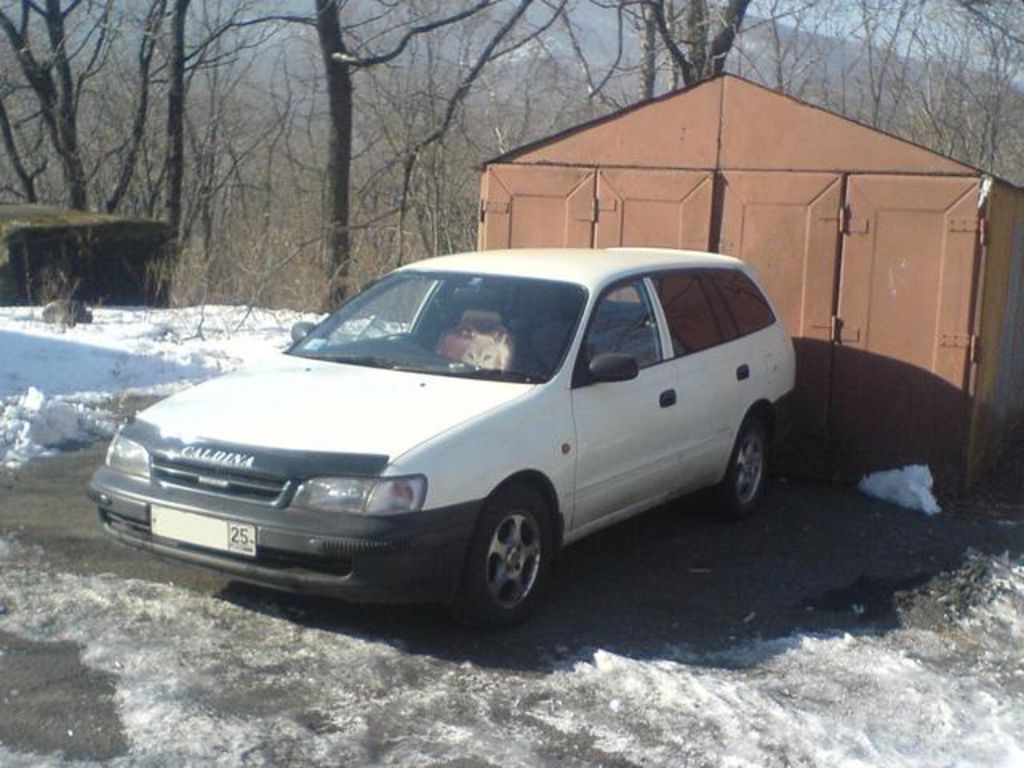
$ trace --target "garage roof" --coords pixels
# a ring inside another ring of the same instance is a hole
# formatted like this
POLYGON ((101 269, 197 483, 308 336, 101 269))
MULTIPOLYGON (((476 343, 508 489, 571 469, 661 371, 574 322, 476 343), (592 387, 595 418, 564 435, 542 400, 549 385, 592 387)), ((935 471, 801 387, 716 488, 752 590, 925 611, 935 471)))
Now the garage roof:
POLYGON ((493 159, 490 163, 547 164, 616 167, 900 173, 947 175, 978 175, 981 171, 923 147, 733 75, 723 76, 650 100, 533 143, 493 159))

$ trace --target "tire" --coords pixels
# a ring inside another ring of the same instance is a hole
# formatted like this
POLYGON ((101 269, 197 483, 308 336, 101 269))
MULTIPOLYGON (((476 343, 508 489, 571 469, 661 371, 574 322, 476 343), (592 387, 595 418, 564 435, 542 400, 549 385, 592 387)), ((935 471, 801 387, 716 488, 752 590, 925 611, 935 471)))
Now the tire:
POLYGON ((470 542, 459 592, 452 607, 455 617, 464 623, 486 627, 507 627, 523 622, 533 611, 546 583, 553 561, 553 542, 548 507, 539 492, 527 485, 512 485, 500 489, 485 503, 470 542))
POLYGON ((768 471, 769 448, 767 430, 762 419, 756 416, 748 416, 742 424, 730 457, 728 468, 719 489, 723 510, 731 519, 744 519, 754 514, 759 506, 765 494, 768 471))

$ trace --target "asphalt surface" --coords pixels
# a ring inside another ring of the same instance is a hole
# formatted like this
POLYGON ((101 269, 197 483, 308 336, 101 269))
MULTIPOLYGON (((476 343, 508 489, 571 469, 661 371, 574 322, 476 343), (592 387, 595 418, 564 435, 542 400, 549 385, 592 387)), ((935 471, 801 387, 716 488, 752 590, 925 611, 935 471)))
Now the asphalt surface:
MULTIPOLYGON (((849 488, 799 481, 775 480, 761 515, 740 523, 722 520, 709 496, 698 494, 592 536, 566 550, 540 613, 524 626, 498 634, 456 627, 438 607, 363 606, 285 595, 236 584, 198 570, 161 562, 105 539, 84 491, 89 475, 102 460, 103 445, 29 463, 19 471, 0 476, 0 535, 41 549, 46 566, 55 573, 106 574, 174 585, 251 610, 285 617, 297 625, 391 645, 402 653, 495 671, 546 675, 562 660, 596 647, 632 659, 654 659, 667 647, 684 645, 699 653, 725 648, 747 639, 781 637, 804 631, 831 633, 896 626, 899 595, 959 566, 967 552, 1024 554, 1024 510, 1024 444, 1017 443, 995 473, 967 499, 943 499, 944 514, 933 518, 861 497, 849 488)), ((75 642, 29 642, 4 631, 5 599, 0 589, 0 743, 15 752, 103 760, 125 755, 127 747, 110 677, 84 664, 75 642)))

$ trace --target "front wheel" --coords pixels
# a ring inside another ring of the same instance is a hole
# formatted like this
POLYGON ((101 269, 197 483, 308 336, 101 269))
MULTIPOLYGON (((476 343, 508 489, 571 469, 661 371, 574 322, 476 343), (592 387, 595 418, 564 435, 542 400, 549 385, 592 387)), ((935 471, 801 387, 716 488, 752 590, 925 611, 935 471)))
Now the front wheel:
POLYGON ((749 416, 742 424, 733 449, 725 476, 720 487, 721 500, 725 511, 732 518, 739 519, 748 517, 754 513, 764 496, 768 470, 768 446, 767 431, 762 420, 755 416, 749 416))
POLYGON ((550 523, 545 502, 535 489, 523 484, 500 489, 486 502, 470 543, 459 594, 453 607, 457 618, 471 624, 490 626, 511 626, 524 620, 533 609, 546 582, 552 559, 552 540, 550 523))

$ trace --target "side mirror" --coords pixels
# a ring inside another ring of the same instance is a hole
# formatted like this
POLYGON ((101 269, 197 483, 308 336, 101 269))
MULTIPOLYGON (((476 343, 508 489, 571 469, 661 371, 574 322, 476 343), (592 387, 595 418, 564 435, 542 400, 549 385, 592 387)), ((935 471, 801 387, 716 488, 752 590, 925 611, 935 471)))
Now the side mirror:
POLYGON ((597 382, 611 382, 631 380, 638 376, 639 368, 636 359, 630 355, 618 353, 603 353, 595 356, 587 367, 592 381, 597 382))
POLYGON ((310 322, 298 322, 293 325, 291 329, 291 337, 293 342, 298 342, 305 338, 314 327, 314 324, 310 322))

